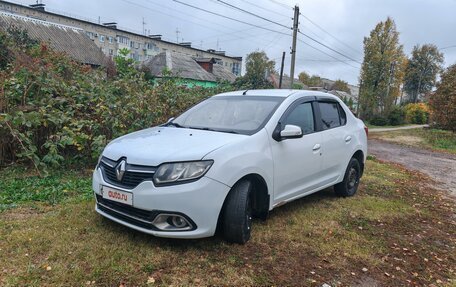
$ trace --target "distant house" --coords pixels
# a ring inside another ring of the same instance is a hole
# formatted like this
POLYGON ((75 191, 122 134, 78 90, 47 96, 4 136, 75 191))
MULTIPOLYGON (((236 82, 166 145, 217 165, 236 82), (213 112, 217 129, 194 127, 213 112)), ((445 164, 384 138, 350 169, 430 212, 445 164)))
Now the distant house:
MULTIPOLYGON (((269 75, 268 79, 272 84, 275 88, 279 88, 280 84, 280 75, 273 73, 269 75)), ((291 79, 289 76, 283 75, 281 88, 284 89, 291 89, 291 79)), ((297 79, 295 77, 293 85, 295 89, 307 89, 308 87, 297 79)))
POLYGON ((105 57, 100 48, 95 45, 93 41, 88 38, 83 30, 73 27, 53 23, 22 16, 1 12, 0 13, 0 29, 7 31, 9 27, 27 31, 28 35, 33 39, 46 43, 53 49, 57 51, 66 53, 71 58, 78 62, 94 66, 99 66, 104 63, 105 57))
POLYGON ((191 87, 195 86, 208 87, 215 87, 223 82, 227 82, 231 83, 235 81, 236 75, 222 65, 218 64, 216 58, 193 58, 189 56, 178 53, 174 53, 167 51, 157 55, 143 64, 143 69, 147 70, 153 76, 157 78, 165 78, 174 77, 179 78, 181 84, 191 87))

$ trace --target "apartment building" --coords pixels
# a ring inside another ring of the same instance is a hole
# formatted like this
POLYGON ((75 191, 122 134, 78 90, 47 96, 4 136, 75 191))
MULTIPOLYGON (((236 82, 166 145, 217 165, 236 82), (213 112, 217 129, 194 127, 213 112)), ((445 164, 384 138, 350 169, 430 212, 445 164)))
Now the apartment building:
POLYGON ((45 4, 35 4, 27 6, 6 1, 0 0, 0 11, 67 26, 75 27, 83 30, 90 39, 101 49, 104 54, 112 57, 118 54, 119 50, 125 48, 130 50, 130 57, 135 60, 141 62, 147 61, 160 53, 168 51, 182 54, 186 56, 197 58, 214 58, 217 64, 222 65, 237 76, 241 75, 242 57, 235 57, 229 56, 223 51, 197 49, 191 46, 190 42, 182 43, 175 43, 163 40, 160 35, 143 35, 122 29, 118 28, 117 23, 113 22, 107 23, 95 23, 90 21, 53 12, 46 10, 45 4))

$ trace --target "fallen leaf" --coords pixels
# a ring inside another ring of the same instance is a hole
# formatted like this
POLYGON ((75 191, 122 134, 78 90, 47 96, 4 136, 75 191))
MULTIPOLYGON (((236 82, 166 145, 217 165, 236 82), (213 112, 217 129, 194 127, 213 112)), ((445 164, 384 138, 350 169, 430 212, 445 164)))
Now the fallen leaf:
POLYGON ((147 284, 151 284, 155 283, 155 279, 151 276, 149 278, 148 276, 147 283, 147 284))

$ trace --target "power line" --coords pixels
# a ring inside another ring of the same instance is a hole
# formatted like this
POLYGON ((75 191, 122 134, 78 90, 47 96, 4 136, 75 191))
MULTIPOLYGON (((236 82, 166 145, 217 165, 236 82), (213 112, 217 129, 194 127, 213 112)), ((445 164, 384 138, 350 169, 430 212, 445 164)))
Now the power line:
POLYGON ((336 50, 321 42, 317 40, 312 37, 308 36, 307 34, 303 33, 300 31, 298 31, 300 34, 315 42, 324 47, 346 58, 359 64, 361 64, 362 63, 336 50))
POLYGON ((241 23, 261 29, 276 33, 288 35, 288 34, 275 30, 264 27, 254 24, 237 19, 227 16, 208 10, 189 4, 178 0, 173 0, 173 1, 192 8, 211 14, 228 19, 234 21, 241 23))
POLYGON ((302 16, 315 26, 321 30, 346 47, 354 51, 359 54, 363 54, 360 51, 348 45, 341 40, 339 39, 335 36, 319 25, 308 17, 301 13, 300 15, 302 16))
POLYGON ((322 50, 310 44, 305 42, 302 40, 298 38, 298 41, 326 55, 330 57, 338 62, 340 62, 357 69, 359 69, 359 67, 357 67, 343 60, 341 60, 322 50))
MULTIPOLYGON (((189 22, 208 29, 217 31, 222 32, 223 32, 225 36, 227 34, 225 31, 218 29, 214 27, 207 26, 184 18, 169 14, 162 11, 159 11, 147 6, 128 0, 120 0, 122 1, 129 4, 148 10, 161 14, 182 20, 186 22, 189 22)), ((193 18, 201 20, 200 18, 195 17, 195 16, 181 11, 177 11, 178 12, 182 14, 192 16, 193 18)), ((230 30, 234 31, 228 27, 215 22, 210 22, 212 23, 230 30)), ((170 8, 166 6, 160 5, 159 6, 162 8, 164 8, 176 11, 175 9, 170 8)), ((145 1, 148 3, 153 5, 159 5, 155 3, 151 1, 145 1)), ((250 37, 256 37, 257 35, 251 36, 253 35, 247 34, 250 37)), ((235 31, 232 33, 238 33, 243 31, 235 31)), ((203 21, 207 22, 209 21, 205 20, 203 21)))
MULTIPOLYGON (((259 35, 254 35, 247 33, 245 33, 245 31, 257 28, 253 27, 248 29, 238 30, 234 31, 234 29, 213 21, 209 21, 206 19, 202 19, 197 17, 193 14, 186 13, 162 4, 162 3, 158 4, 152 1, 144 0, 150 4, 155 5, 161 8, 165 8, 171 10, 171 11, 180 13, 202 21, 212 23, 219 26, 223 27, 231 31, 233 31, 228 33, 218 29, 214 29, 221 32, 223 32, 223 34, 218 34, 213 36, 205 37, 199 40, 204 40, 215 37, 228 35, 235 34, 243 32, 250 37, 256 37, 259 35)), ((246 37, 244 37, 238 37, 235 39, 242 39, 246 37)), ((185 20, 185 19, 180 18, 180 19, 185 20)), ((209 28, 211 27, 203 26, 209 28)))
POLYGON ((268 19, 264 17, 251 12, 236 6, 228 3, 224 1, 220 0, 215 0, 234 9, 245 13, 258 18, 269 22, 285 28, 291 29, 291 28, 272 20, 268 19))
POLYGON ((452 46, 448 46, 441 48, 439 48, 439 50, 443 50, 451 48, 455 48, 456 46, 456 45, 450 45, 452 46))
POLYGON ((278 1, 274 0, 269 0, 270 2, 275 3, 275 4, 287 9, 292 9, 294 8, 278 1))
POLYGON ((251 2, 251 1, 246 0, 242 0, 242 1, 247 3, 253 6, 268 12, 273 13, 280 16, 288 18, 290 18, 290 16, 288 15, 283 14, 279 13, 278 12, 261 6, 251 2))
POLYGON ((171 17, 175 18, 180 19, 187 22, 193 23, 202 27, 204 27, 211 30, 216 30, 221 32, 225 32, 224 31, 216 29, 217 28, 207 26, 190 20, 178 17, 174 15, 169 14, 162 11, 156 10, 147 6, 131 1, 127 0, 120 0, 122 1, 135 6, 161 14, 171 17))

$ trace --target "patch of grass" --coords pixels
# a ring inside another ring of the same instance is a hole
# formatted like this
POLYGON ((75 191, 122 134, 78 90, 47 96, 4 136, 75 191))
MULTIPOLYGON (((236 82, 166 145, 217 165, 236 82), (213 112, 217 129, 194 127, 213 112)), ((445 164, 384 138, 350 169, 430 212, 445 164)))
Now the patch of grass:
POLYGON ((62 171, 52 171, 49 176, 40 177, 34 174, 34 172, 21 168, 9 168, 1 170, 0 177, 0 211, 25 203, 37 203, 56 204, 63 201, 68 200, 88 199, 92 198, 91 183, 91 179, 87 172, 70 170, 66 172, 62 171))
POLYGON ((436 129, 411 129, 407 130, 402 130, 386 132, 371 134, 370 137, 374 138, 378 138, 383 140, 401 143, 413 146, 416 146, 430 149, 435 150, 443 151, 451 153, 456 154, 456 133, 449 131, 442 130, 436 129))
MULTIPOLYGON (((252 239, 245 245, 228 244, 219 237, 195 240, 182 240, 162 239, 136 232, 102 217, 94 212, 94 201, 79 200, 84 197, 78 190, 90 190, 90 175, 83 179, 78 172, 56 173, 49 179, 31 179, 43 190, 54 184, 68 188, 69 192, 58 201, 36 197, 10 196, 11 200, 18 197, 17 207, 0 212, 0 286, 52 286, 57 285, 80 286, 151 286, 146 283, 151 277, 155 282, 153 286, 226 285, 320 285, 327 283, 333 286, 362 284, 366 280, 381 286, 404 286, 408 279, 418 285, 436 284, 437 280, 450 284, 456 278, 451 269, 456 263, 454 251, 456 238, 454 217, 448 215, 454 213, 454 203, 441 200, 436 191, 424 189, 416 196, 418 182, 416 177, 391 165, 369 160, 358 194, 349 198, 339 198, 329 189, 295 201, 272 211, 267 221, 254 221, 252 239), (38 208, 30 208, 34 199, 42 203, 38 208)), ((9 170, 9 177, 28 181, 30 177, 16 174, 17 170, 9 170)), ((24 191, 34 189, 24 184, 24 191)), ((9 181, 20 186, 15 180, 9 181)))

